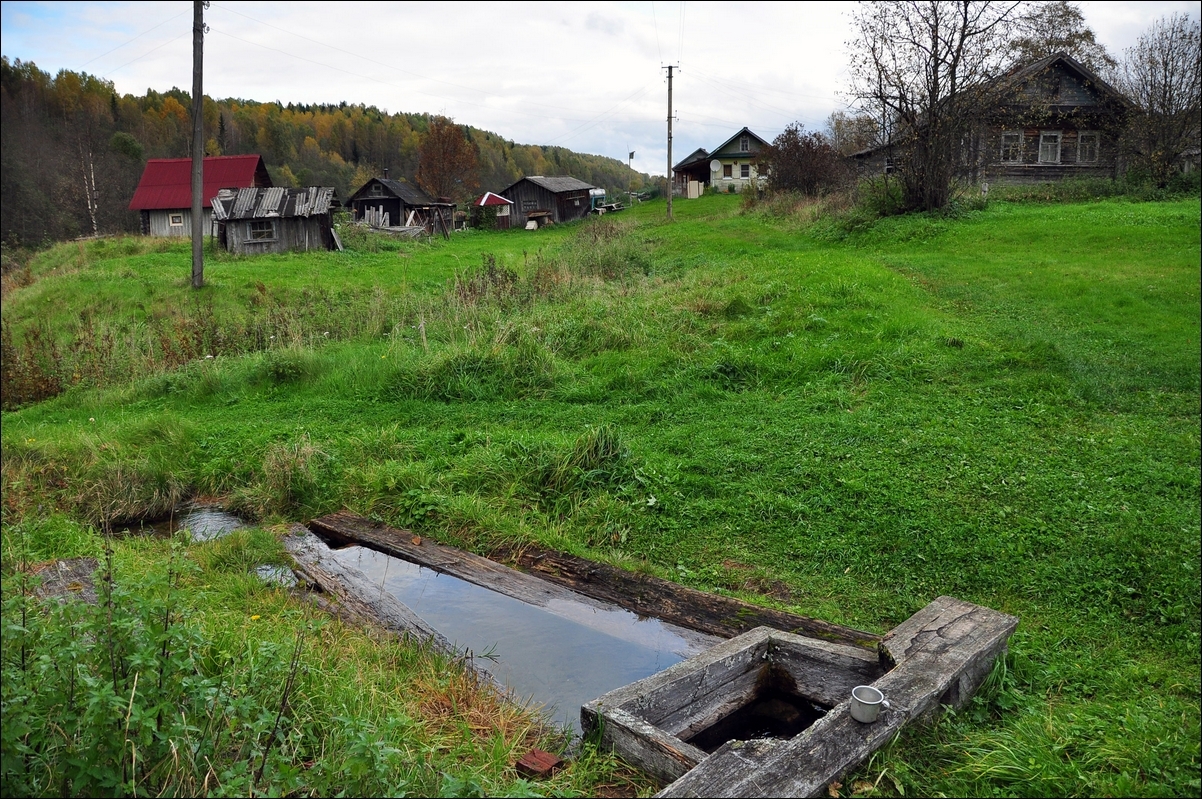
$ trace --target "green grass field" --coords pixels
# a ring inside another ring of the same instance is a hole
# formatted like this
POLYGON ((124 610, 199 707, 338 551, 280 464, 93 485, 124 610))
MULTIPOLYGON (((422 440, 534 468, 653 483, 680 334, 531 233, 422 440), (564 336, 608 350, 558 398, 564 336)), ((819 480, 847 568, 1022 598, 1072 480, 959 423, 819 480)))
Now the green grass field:
MULTIPOLYGON (((209 260, 204 291, 189 291, 187 245, 125 240, 57 247, 34 262, 23 286, 5 295, 3 321, 15 340, 39 324, 79 384, 60 397, 2 415, 5 569, 23 547, 33 560, 100 551, 95 524, 163 510, 183 495, 212 495, 255 520, 302 520, 343 507, 479 552, 524 539, 815 617, 882 633, 943 593, 1021 616, 1007 659, 969 709, 897 740, 842 785, 843 795, 1198 795, 1200 791, 1200 280, 1199 201, 1004 204, 954 217, 894 217, 851 232, 740 209, 738 198, 714 196, 676 204, 677 222, 665 225, 657 202, 590 225, 458 236, 448 243, 358 244, 356 252, 209 260), (169 358, 173 329, 199 342, 182 368, 169 358)), ((466 776, 492 794, 529 790, 505 767, 504 752, 526 739, 506 733, 504 745, 472 735, 446 780, 466 776)), ((187 600, 224 636, 268 593, 281 620, 300 613, 267 589, 231 587, 216 614, 209 599, 187 600)), ((600 794, 619 772, 611 760, 593 752, 547 790, 600 794)), ((166 557, 166 543, 122 543, 116 552, 131 577, 166 557)), ((439 777, 399 771, 415 789, 440 790, 439 777)), ((338 724, 314 721, 309 735, 338 740, 338 724)), ((345 675, 333 680, 342 697, 366 689, 345 675)))

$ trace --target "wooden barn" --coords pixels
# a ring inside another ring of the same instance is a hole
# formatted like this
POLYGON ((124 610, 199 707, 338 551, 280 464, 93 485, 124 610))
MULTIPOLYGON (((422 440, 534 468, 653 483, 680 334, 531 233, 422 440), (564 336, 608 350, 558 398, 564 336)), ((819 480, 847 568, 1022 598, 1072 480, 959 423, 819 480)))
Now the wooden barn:
POLYGON ((342 249, 332 224, 332 210, 339 205, 333 187, 275 188, 249 188, 219 191, 212 203, 213 214, 218 224, 218 239, 229 252, 249 255, 295 251, 342 249))
POLYGON ((571 176, 527 176, 498 193, 513 203, 511 227, 522 227, 532 220, 541 225, 549 222, 562 223, 582 218, 590 213, 592 200, 591 192, 595 187, 571 176))
MULTIPOLYGON (((129 205, 129 209, 139 211, 141 218, 141 232, 145 235, 191 237, 191 158, 177 158, 173 159, 149 159, 138 186, 129 205)), ((203 166, 203 183, 204 233, 212 235, 215 231, 212 216, 212 200, 221 189, 262 188, 272 187, 272 182, 261 156, 257 155, 204 157, 203 166)))
POLYGON ((364 221, 378 228, 406 228, 423 227, 428 234, 446 233, 453 227, 455 204, 435 201, 417 186, 407 182, 388 179, 386 170, 384 177, 371 179, 351 195, 347 202, 356 221, 364 221))

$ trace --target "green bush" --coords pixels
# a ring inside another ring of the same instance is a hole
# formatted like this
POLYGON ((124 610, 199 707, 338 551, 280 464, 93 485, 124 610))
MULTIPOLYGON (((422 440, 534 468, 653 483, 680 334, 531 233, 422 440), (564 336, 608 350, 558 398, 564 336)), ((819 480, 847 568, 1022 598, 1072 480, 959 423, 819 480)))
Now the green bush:
POLYGON ((285 793, 295 789, 297 769, 289 764, 299 733, 287 703, 296 686, 299 646, 292 654, 266 642, 250 651, 221 651, 208 644, 200 628, 181 606, 178 582, 182 573, 194 569, 184 558, 174 557, 168 571, 141 575, 137 592, 113 576, 111 561, 97 573, 98 602, 39 600, 32 595, 33 581, 27 574, 7 575, 2 618, 3 715, 0 778, 6 795, 198 795, 218 788, 227 795, 249 795, 260 790, 285 793))

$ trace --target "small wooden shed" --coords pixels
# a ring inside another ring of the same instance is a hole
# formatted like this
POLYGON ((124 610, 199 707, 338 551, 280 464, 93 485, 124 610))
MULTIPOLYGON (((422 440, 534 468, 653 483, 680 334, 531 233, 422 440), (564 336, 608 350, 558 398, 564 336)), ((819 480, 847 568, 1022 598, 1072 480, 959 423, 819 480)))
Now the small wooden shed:
POLYGON ((364 221, 376 228, 424 227, 429 234, 447 233, 453 228, 455 207, 453 203, 434 200, 417 186, 407 182, 390 179, 386 177, 373 178, 353 193, 347 202, 356 221, 364 221))
POLYGON ((512 216, 513 201, 489 191, 474 200, 471 205, 471 224, 476 227, 489 227, 499 230, 509 230, 512 216))
POLYGON ((332 209, 339 206, 333 187, 273 188, 250 188, 220 191, 212 201, 213 213, 218 225, 218 236, 221 243, 228 251, 239 254, 257 254, 342 248, 332 226, 332 209))
POLYGON ((589 214, 591 209, 591 191, 596 187, 570 176, 527 176, 498 193, 513 203, 511 226, 524 227, 529 219, 544 220, 560 223, 582 218, 589 214))
MULTIPOLYGON (((190 237, 191 233, 191 158, 177 158, 173 159, 149 159, 138 186, 129 205, 129 209, 140 211, 141 231, 143 235, 190 237)), ((240 155, 236 156, 212 156, 203 158, 203 186, 204 232, 210 235, 213 231, 211 200, 222 189, 259 188, 272 187, 272 181, 260 155, 240 155)))

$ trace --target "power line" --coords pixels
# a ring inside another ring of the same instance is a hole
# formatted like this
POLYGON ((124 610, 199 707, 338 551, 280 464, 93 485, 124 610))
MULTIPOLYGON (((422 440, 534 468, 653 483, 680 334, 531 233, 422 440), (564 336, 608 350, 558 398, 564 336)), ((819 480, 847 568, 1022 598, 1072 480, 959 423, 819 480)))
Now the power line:
POLYGON ((655 32, 657 48, 657 51, 661 65, 663 62, 662 49, 660 45, 660 40, 658 34, 658 26, 655 11, 655 5, 654 0, 652 0, 651 7, 653 18, 653 24, 655 32))
POLYGON ((108 71, 109 74, 116 72, 133 63, 140 60, 162 48, 177 41, 186 36, 190 35, 191 31, 187 31, 159 45, 114 69, 108 71))
POLYGON ((78 68, 80 71, 89 64, 130 44, 145 35, 167 23, 174 20, 188 12, 185 11, 175 15, 163 21, 140 33, 111 49, 85 62, 78 68))

